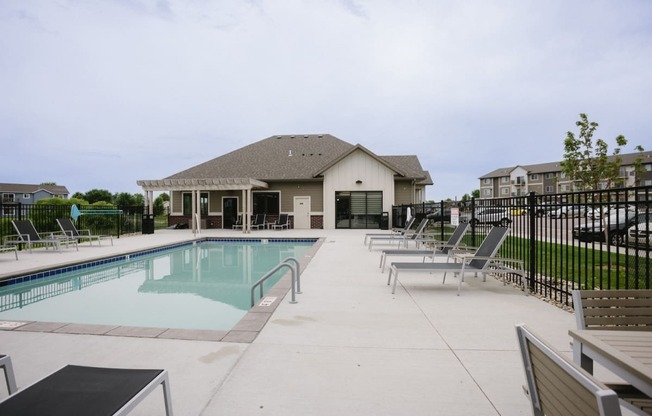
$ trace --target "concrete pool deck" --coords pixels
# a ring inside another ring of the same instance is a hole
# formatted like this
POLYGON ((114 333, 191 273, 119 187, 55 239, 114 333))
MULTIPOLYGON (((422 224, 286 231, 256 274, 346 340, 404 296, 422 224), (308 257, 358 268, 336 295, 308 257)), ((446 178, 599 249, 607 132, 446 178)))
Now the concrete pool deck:
MULTIPOLYGON (((531 415, 528 401, 522 390, 524 376, 513 325, 523 322, 560 350, 570 355, 568 330, 575 327, 574 316, 533 296, 524 296, 522 291, 492 279, 467 279, 458 298, 455 277, 442 286, 441 275, 405 274, 393 296, 379 267, 380 249, 370 251, 363 244, 365 230, 307 230, 255 231, 245 236, 239 231, 204 230, 201 236, 268 237, 323 237, 325 241, 302 273, 302 293, 292 305, 287 294, 253 342, 247 343, 7 330, 0 330, 0 354, 11 354, 19 387, 24 387, 67 364, 118 367, 163 368, 169 370, 174 415, 408 415, 531 415)), ((0 253, 0 276, 101 256, 108 256, 194 238, 189 230, 158 230, 152 235, 124 236, 100 247, 86 244, 58 253, 42 249, 20 253, 18 262, 11 253, 0 253)), ((131 414, 138 415, 164 414, 162 394, 159 388, 131 414)), ((0 380, 0 398, 7 397, 4 382, 0 380)))

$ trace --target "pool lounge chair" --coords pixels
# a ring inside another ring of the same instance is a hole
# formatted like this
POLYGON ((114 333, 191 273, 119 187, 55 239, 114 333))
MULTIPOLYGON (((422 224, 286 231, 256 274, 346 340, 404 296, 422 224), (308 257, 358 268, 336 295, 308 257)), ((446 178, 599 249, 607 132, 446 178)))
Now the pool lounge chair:
POLYGON ((8 355, 0 355, 0 366, 4 371, 5 379, 8 391, 10 395, 17 391, 17 387, 11 359, 8 355))
POLYGON ((71 239, 65 236, 57 237, 52 233, 39 233, 34 226, 31 220, 12 220, 12 223, 17 233, 16 235, 10 235, 5 237, 4 244, 25 244, 30 252, 32 251, 32 246, 35 244, 42 244, 47 248, 51 245, 55 250, 60 251, 62 242, 66 246, 73 243, 78 251, 78 245, 77 240, 71 239), (49 235, 49 237, 44 237, 41 235, 49 235))
POLYGON ((652 400, 628 384, 606 384, 601 382, 547 343, 525 326, 521 324, 516 326, 516 331, 527 383, 526 391, 532 407, 532 415, 539 416, 594 415, 613 416, 622 416, 621 406, 638 415, 648 414, 652 405, 652 400))
POLYGON ((266 214, 256 214, 256 218, 255 216, 253 223, 252 221, 251 228, 254 229, 264 229, 266 223, 265 222, 266 214))
POLYGON ((14 245, 10 246, 11 245, 1 245, 0 248, 0 253, 7 252, 13 252, 15 256, 16 260, 18 260, 17 249, 18 248, 14 245))
POLYGON ((411 217, 410 221, 407 221, 404 228, 400 229, 394 229, 390 231, 382 233, 366 233, 365 235, 364 244, 367 245, 369 238, 376 237, 397 236, 404 235, 408 232, 415 221, 415 217, 411 217))
POLYGON ((480 246, 474 254, 465 253, 454 255, 455 259, 461 261, 454 263, 424 263, 392 262, 387 283, 389 286, 394 275, 394 282, 392 291, 394 295, 400 271, 411 272, 443 273, 442 284, 445 284, 446 272, 453 272, 460 275, 457 292, 459 296, 466 272, 482 273, 484 282, 486 278, 486 274, 490 273, 502 275, 504 284, 504 274, 517 274, 524 278, 523 260, 496 257, 496 254, 509 233, 509 228, 503 227, 493 227, 480 246))
POLYGON ((154 369, 131 369, 88 367, 73 365, 68 365, 31 385, 21 389, 0 402, 0 415, 19 415, 24 416, 39 415, 58 416, 80 414, 99 416, 104 415, 126 415, 132 410, 150 393, 160 385, 162 385, 166 415, 171 416, 172 410, 168 374, 166 370, 154 369))
POLYGON ((464 235, 469 227, 469 223, 460 223, 455 229, 448 240, 445 242, 430 241, 433 245, 433 249, 399 249, 383 250, 381 254, 380 264, 381 272, 384 272, 386 260, 388 256, 423 256, 423 261, 430 256, 434 262, 435 256, 450 256, 459 245, 461 242, 464 235))
POLYGON ((288 229, 289 228, 288 221, 288 214, 280 214, 276 222, 272 224, 272 228, 275 229, 280 229, 284 228, 288 229))
POLYGON ((233 222, 232 229, 242 229, 243 227, 243 216, 241 215, 239 215, 236 220, 234 224, 233 222))
POLYGON ((370 237, 369 242, 369 250, 371 251, 373 247, 374 243, 380 243, 384 242, 390 244, 397 243, 399 247, 403 244, 407 249, 409 241, 414 241, 418 244, 421 240, 421 235, 423 232, 429 221, 427 218, 423 218, 413 233, 406 233, 402 235, 390 235, 370 237))
POLYGON ((64 235, 70 238, 75 239, 79 242, 83 240, 88 240, 91 246, 94 239, 97 241, 100 246, 102 238, 109 238, 111 242, 111 245, 113 245, 113 240, 111 235, 91 235, 89 230, 78 230, 75 225, 71 218, 60 218, 56 220, 64 235))

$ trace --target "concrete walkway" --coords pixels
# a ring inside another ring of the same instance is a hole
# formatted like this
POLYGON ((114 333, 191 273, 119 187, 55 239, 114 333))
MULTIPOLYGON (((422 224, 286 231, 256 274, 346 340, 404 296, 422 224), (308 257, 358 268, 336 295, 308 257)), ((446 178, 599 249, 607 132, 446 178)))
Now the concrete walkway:
MULTIPOLYGON (((286 230, 282 231, 254 231, 250 236, 325 237, 324 243, 302 274, 302 292, 296 305, 288 303, 289 295, 278 307, 253 343, 240 343, 35 332, 15 330, 0 330, 0 352, 12 356, 19 386, 24 387, 66 364, 125 367, 166 368, 170 374, 174 412, 180 415, 530 415, 529 402, 522 391, 524 376, 513 325, 523 322, 556 347, 570 355, 568 329, 574 328, 574 315, 495 280, 466 279, 461 296, 456 296, 457 280, 450 277, 443 286, 440 275, 404 274, 394 296, 379 268, 379 250, 369 251, 363 244, 364 230, 286 230)), ((154 234, 123 237, 101 247, 82 246, 56 254, 40 250, 19 253, 19 262, 9 253, 0 256, 0 276, 53 264, 118 253, 193 238, 188 230, 162 230, 154 234)), ((162 392, 157 391, 137 408, 135 415, 163 414, 162 392)), ((239 232, 207 229, 201 236, 243 236, 239 232)), ((6 390, 0 381, 0 397, 6 397, 6 390)))

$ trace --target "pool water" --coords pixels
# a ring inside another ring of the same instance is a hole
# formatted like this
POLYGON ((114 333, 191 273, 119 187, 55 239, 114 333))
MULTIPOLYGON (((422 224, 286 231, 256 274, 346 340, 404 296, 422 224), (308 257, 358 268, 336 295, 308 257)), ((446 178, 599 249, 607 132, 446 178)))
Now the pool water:
MULTIPOLYGON (((99 265, 0 287, 0 320, 57 322, 142 327, 224 330, 230 330, 250 309, 250 291, 253 284, 272 268, 290 256, 300 259, 314 242, 216 242, 206 241, 195 244, 187 244, 142 255, 133 256, 99 265)), ((288 271, 285 267, 264 283, 264 291, 268 290, 288 271)))

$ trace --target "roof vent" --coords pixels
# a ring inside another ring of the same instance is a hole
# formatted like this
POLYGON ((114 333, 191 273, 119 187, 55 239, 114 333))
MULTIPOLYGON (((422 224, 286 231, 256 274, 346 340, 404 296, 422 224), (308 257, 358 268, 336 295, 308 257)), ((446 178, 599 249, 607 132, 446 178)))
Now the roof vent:
POLYGON ((306 138, 310 137, 307 135, 302 136, 305 138, 306 138))
POLYGON ((318 138, 323 138, 323 135, 319 134, 321 135, 318 135, 318 138))
POLYGON ((296 137, 293 135, 291 135, 290 138, 293 139, 296 137))
POLYGON ((292 150, 289 150, 288 155, 288 157, 292 157, 293 155, 292 154, 292 150))

